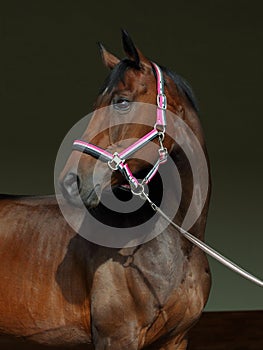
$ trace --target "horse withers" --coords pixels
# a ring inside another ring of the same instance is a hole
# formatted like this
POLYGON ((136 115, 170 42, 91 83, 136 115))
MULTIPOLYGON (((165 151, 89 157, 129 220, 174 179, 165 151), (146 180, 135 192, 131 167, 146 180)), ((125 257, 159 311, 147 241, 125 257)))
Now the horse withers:
MULTIPOLYGON (((152 239, 136 245, 109 247, 87 240, 77 233, 67 224, 54 197, 22 197, 2 196, 0 203, 0 254, 1 258, 0 273, 0 330, 3 334, 51 345, 65 345, 87 344, 87 349, 187 349, 187 332, 199 319, 208 297, 210 288, 210 276, 207 258, 203 252, 186 241, 174 227, 167 225, 152 239)), ((93 116, 82 138, 83 142, 115 155, 122 150, 126 140, 138 140, 149 134, 156 123, 156 114, 150 113, 147 123, 139 119, 145 117, 145 110, 140 114, 140 106, 156 105, 156 82, 158 75, 154 66, 134 45, 128 34, 122 31, 123 44, 127 57, 121 60, 109 52, 101 45, 101 52, 104 63, 111 71, 102 88, 97 99, 93 116), (110 116, 122 120, 114 124, 110 116), (129 112, 129 119, 124 122, 125 115, 129 112)), ((205 143, 198 116, 196 103, 190 87, 179 75, 171 73, 168 69, 161 67, 167 104, 166 136, 161 142, 176 166, 181 180, 181 195, 178 200, 178 183, 168 171, 169 178, 164 184, 158 170, 147 186, 149 195, 158 206, 163 201, 168 207, 178 206, 172 221, 182 225, 189 209, 201 213, 190 228, 192 234, 203 240, 209 201, 210 188, 200 210, 200 198, 196 195, 193 170, 182 144, 187 143, 193 157, 198 157, 195 144, 180 125, 180 121, 187 125, 198 141, 206 157, 205 143)), ((131 227, 139 226, 156 216, 150 204, 146 202, 133 213, 121 214, 106 208, 101 202, 104 194, 110 188, 123 205, 131 198, 131 185, 120 171, 113 171, 105 164, 100 166, 100 158, 74 150, 70 156, 60 176, 61 191, 68 202, 75 207, 84 206, 93 218, 116 230, 124 236, 131 227), (94 183, 94 170, 98 173, 99 182, 94 183)), ((158 136, 138 151, 126 163, 129 169, 128 178, 142 178, 149 173, 149 166, 156 161, 156 152, 151 151, 160 140, 158 136), (149 161, 143 160, 143 153, 147 154, 149 161)), ((97 235, 96 226, 88 222, 83 227, 97 235)), ((157 217, 150 228, 161 227, 157 217)))

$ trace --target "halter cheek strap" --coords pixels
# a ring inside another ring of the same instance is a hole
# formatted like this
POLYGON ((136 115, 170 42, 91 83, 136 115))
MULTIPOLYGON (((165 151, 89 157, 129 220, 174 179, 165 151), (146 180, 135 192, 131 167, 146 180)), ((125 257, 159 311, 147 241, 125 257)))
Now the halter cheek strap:
POLYGON ((75 140, 73 144, 73 149, 92 156, 95 158, 108 163, 109 168, 113 171, 119 170, 123 174, 133 190, 139 187, 141 187, 139 182, 132 173, 126 161, 126 159, 153 140, 158 137, 160 146, 159 151, 159 158, 142 182, 144 184, 149 183, 157 172, 159 168, 159 166, 167 160, 167 149, 164 147, 162 142, 165 136, 167 100, 164 91, 164 81, 163 74, 159 66, 152 62, 153 68, 156 74, 157 90, 157 109, 156 122, 152 130, 147 134, 138 140, 130 146, 119 153, 116 152, 112 154, 106 150, 83 140, 75 140))
POLYGON ((157 107, 158 105, 157 114, 157 118, 156 122, 155 127, 159 127, 158 126, 163 128, 163 131, 165 131, 166 123, 166 119, 167 99, 164 90, 164 81, 162 72, 159 66, 153 62, 152 63, 156 73, 157 87, 157 107))

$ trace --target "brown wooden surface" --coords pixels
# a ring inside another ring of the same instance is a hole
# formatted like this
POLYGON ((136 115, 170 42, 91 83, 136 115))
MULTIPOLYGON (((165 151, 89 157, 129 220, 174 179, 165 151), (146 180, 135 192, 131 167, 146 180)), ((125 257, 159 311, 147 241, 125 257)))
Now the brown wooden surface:
MULTIPOLYGON (((203 314, 200 320, 195 327, 191 330, 188 350, 263 350, 263 311, 240 311, 238 312, 207 312, 203 314)), ((40 346, 33 344, 20 343, 15 343, 3 338, 0 338, 0 350, 7 350, 15 349, 24 350, 58 350, 63 348, 48 347, 40 346)), ((88 348, 84 345, 83 346, 75 347, 74 350, 83 350, 88 348)))
POLYGON ((240 311, 238 312, 208 312, 203 314, 200 320, 190 333, 190 337, 188 350, 263 350, 263 311, 240 311))

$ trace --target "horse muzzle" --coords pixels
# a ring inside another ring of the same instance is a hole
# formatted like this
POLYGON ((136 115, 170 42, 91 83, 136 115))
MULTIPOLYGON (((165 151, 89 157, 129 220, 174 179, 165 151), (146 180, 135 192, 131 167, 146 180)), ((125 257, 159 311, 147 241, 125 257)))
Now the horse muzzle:
POLYGON ((80 207, 84 205, 88 208, 94 208, 98 205, 100 200, 101 190, 100 191, 101 186, 98 184, 95 185, 89 181, 83 181, 79 175, 72 170, 65 175, 63 179, 60 180, 60 188, 62 193, 64 197, 67 201, 75 206, 80 207))

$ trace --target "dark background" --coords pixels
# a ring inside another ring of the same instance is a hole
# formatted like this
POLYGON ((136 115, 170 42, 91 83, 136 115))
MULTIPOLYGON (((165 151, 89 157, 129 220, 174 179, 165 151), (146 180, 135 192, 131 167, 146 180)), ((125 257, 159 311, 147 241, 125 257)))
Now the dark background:
MULTIPOLYGON (((231 258, 259 276, 263 276, 262 259, 263 232, 261 222, 262 217, 263 169, 262 129, 263 125, 262 99, 263 61, 263 26, 261 1, 207 1, 164 1, 154 2, 138 1, 128 2, 116 0, 110 2, 79 0, 13 1, 1 1, 1 72, 0 157, 1 161, 0 184, 0 193, 39 194, 53 193, 53 168, 58 148, 68 130, 80 119, 92 110, 92 104, 107 72, 101 63, 96 42, 101 41, 114 52, 122 57, 120 38, 120 28, 126 28, 146 56, 178 72, 190 82, 198 98, 201 110, 201 119, 205 132, 211 161, 213 182, 213 194, 206 236, 206 241, 231 258)), ((263 309, 262 289, 236 275, 212 260, 213 287, 206 310, 234 310, 263 309)))

